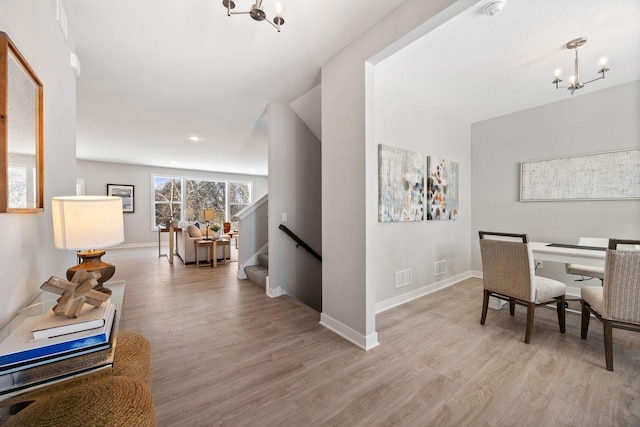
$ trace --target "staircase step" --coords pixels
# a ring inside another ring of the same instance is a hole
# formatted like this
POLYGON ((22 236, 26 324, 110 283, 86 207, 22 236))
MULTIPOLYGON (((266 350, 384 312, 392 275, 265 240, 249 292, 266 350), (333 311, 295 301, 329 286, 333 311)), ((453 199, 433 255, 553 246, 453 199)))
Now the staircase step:
POLYGON ((265 253, 258 255, 258 260, 260 265, 268 269, 269 264, 268 263, 268 253, 265 253))
POLYGON ((252 266, 247 266, 244 270, 247 277, 250 281, 263 288, 266 288, 266 279, 268 276, 268 269, 261 265, 254 265, 252 266))

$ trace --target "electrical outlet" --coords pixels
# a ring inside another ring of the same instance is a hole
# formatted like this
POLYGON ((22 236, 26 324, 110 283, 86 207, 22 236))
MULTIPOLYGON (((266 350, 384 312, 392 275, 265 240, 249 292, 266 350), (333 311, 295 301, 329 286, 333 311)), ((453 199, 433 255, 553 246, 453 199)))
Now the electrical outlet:
POLYGON ((286 222, 288 220, 288 216, 286 212, 283 212, 281 218, 282 218, 282 222, 286 222))

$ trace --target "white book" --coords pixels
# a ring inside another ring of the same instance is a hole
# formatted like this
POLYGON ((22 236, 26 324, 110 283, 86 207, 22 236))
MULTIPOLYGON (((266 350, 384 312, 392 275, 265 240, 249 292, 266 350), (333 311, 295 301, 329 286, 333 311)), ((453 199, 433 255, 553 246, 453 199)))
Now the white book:
POLYGON ((85 303, 80 313, 77 318, 69 318, 60 315, 56 315, 51 308, 45 315, 44 314, 32 330, 34 340, 45 339, 76 332, 103 327, 113 307, 112 301, 106 300, 99 308, 85 303))

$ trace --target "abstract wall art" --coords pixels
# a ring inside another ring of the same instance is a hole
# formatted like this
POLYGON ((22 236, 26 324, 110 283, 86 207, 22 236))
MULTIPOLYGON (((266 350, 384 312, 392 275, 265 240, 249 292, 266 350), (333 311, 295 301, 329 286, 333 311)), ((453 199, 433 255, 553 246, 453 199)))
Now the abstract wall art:
POLYGON ((379 166, 379 185, 378 189, 379 197, 379 222, 423 221, 424 217, 424 187, 425 157, 421 154, 385 145, 379 144, 378 148, 379 166))
POLYGON ((578 155, 541 160, 521 162, 521 184, 520 201, 605 200, 640 199, 640 149, 635 149, 578 155))
POLYGON ((427 220, 444 220, 457 219, 458 215, 459 195, 458 190, 459 172, 458 163, 446 160, 433 156, 429 156, 427 160, 427 220))

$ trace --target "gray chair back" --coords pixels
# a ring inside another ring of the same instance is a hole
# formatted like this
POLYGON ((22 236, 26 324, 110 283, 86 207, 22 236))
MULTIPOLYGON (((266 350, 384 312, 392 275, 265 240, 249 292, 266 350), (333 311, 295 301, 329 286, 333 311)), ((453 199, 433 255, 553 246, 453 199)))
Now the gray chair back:
POLYGON ((638 245, 640 241, 636 240, 630 240, 610 239, 605 262, 605 270, 603 296, 603 310, 602 317, 606 319, 636 324, 640 324, 640 251, 621 250, 619 246, 638 245))
POLYGON ((518 299, 531 302, 535 301, 535 289, 532 285, 533 268, 533 262, 530 257, 530 251, 527 245, 528 239, 526 234, 516 234, 480 232, 480 244, 483 272, 483 286, 487 290, 518 299), (500 238, 507 237, 517 238, 521 241, 495 240, 493 236, 500 238))

